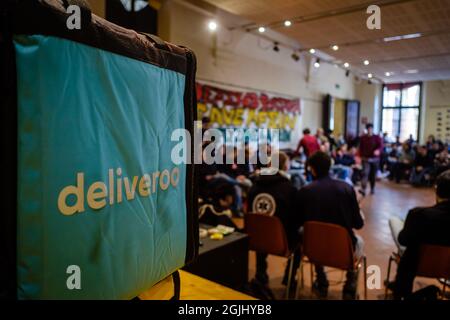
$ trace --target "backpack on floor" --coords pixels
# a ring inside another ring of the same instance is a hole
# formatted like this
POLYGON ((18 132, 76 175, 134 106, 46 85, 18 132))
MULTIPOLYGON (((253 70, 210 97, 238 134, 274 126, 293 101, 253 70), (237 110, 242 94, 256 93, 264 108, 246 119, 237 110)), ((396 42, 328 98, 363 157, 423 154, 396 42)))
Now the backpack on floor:
POLYGON ((85 7, 81 7, 81 29, 69 28, 69 1, 47 0, 3 0, 0 4, 0 52, 2 133, 1 140, 3 164, 2 212, 0 219, 0 297, 27 299, 131 299, 169 276, 196 257, 198 248, 198 219, 197 215, 194 165, 174 162, 171 157, 174 146, 181 142, 170 139, 175 130, 183 129, 192 134, 196 111, 195 84, 195 55, 188 49, 167 43, 152 35, 142 34, 120 27, 94 15, 85 7))

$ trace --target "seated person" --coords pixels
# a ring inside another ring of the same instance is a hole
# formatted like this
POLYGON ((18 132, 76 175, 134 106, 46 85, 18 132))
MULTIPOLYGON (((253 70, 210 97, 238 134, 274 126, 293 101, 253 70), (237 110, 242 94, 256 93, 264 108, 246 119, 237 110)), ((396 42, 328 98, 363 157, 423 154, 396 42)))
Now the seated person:
POLYGON ((436 200, 437 204, 431 207, 417 208, 410 210, 408 214, 403 228, 398 235, 398 240, 399 244, 406 247, 398 266, 394 287, 394 298, 399 299, 406 298, 412 293, 414 280, 418 264, 418 256, 420 245, 425 244, 431 244, 445 246, 450 246, 450 169, 438 176, 436 183, 436 200))
POLYGON ((352 185, 353 185, 352 179, 353 173, 352 165, 355 165, 355 158, 353 154, 349 152, 346 144, 345 144, 337 148, 336 153, 334 159, 334 164, 332 168, 333 172, 338 179, 345 181, 352 185))
POLYGON ((396 182, 399 183, 401 179, 405 174, 411 170, 414 160, 415 156, 414 152, 409 144, 405 142, 402 146, 402 150, 399 155, 398 160, 395 164, 393 168, 393 175, 395 179, 396 182))
MULTIPOLYGON (((364 226, 364 221, 361 214, 356 194, 353 188, 345 182, 332 179, 329 175, 331 160, 327 154, 321 152, 317 152, 307 161, 314 178, 313 182, 299 190, 296 199, 296 209, 300 215, 302 222, 311 221, 317 221, 335 224, 342 226, 347 229, 352 239, 356 257, 361 257, 363 244, 362 238, 354 234, 353 229, 360 229, 364 226)), ((327 296, 329 284, 323 266, 316 265, 316 279, 313 285, 313 289, 323 298, 327 296)), ((348 270, 343 292, 343 299, 354 299, 356 294, 357 284, 357 274, 352 270, 348 270)))
POLYGON ((223 164, 216 164, 217 173, 214 177, 214 183, 223 183, 225 182, 233 186, 235 191, 235 197, 232 209, 233 213, 240 217, 243 209, 243 189, 246 190, 251 186, 251 181, 247 178, 250 174, 250 167, 248 161, 244 158, 244 163, 239 163, 238 153, 238 149, 234 148, 229 151, 224 145, 222 150, 223 164), (227 157, 227 152, 230 152, 228 159, 227 157), (227 163, 231 159, 233 163, 227 163))
POLYGON ((429 144, 428 151, 431 157, 432 158, 434 159, 439 153, 443 151, 444 147, 443 143, 441 141, 437 140, 435 140, 430 146, 429 144))
POLYGON ((427 150, 430 150, 435 142, 436 142, 436 140, 434 136, 435 135, 430 135, 427 137, 426 146, 427 150))
POLYGON ((430 157, 427 151, 426 146, 418 146, 416 155, 414 160, 411 178, 411 183, 414 185, 420 185, 424 183, 426 179, 426 175, 428 175, 432 172, 433 168, 433 161, 430 157))
MULTIPOLYGON (((254 183, 249 192, 249 196, 250 212, 277 216, 285 228, 290 248, 295 249, 299 244, 299 231, 300 225, 295 224, 292 217, 295 213, 292 206, 296 190, 290 180, 290 176, 286 173, 289 168, 289 157, 283 152, 279 152, 278 172, 275 174, 269 171, 275 169, 270 167, 261 169, 262 174, 255 178, 254 183)), ((257 253, 256 268, 256 279, 263 284, 268 284, 267 265, 267 254, 257 253)), ((300 255, 298 251, 294 259, 294 275, 300 263, 300 255)), ((288 272, 288 268, 286 268, 283 284, 287 285, 288 272)))
POLYGON ((198 167, 199 184, 199 196, 201 199, 205 199, 209 197, 211 189, 211 185, 217 173, 217 166, 214 164, 208 164, 203 161, 200 165, 196 166, 198 167))
POLYGON ((272 148, 270 143, 260 143, 257 149, 253 151, 250 156, 250 149, 249 152, 249 161, 253 170, 252 175, 257 175, 262 168, 264 168, 268 167, 272 148))
POLYGON ((355 162, 356 163, 352 166, 353 172, 351 179, 354 185, 358 183, 362 180, 363 172, 362 159, 360 155, 358 153, 358 149, 354 146, 352 146, 349 150, 349 154, 354 158, 355 162))
POLYGON ((434 168, 435 174, 436 176, 449 169, 450 169, 450 160, 448 150, 448 146, 444 146, 446 147, 440 152, 436 154, 434 161, 434 168))
POLYGON ((203 200, 203 201, 199 206, 199 222, 207 225, 216 226, 220 224, 231 227, 238 229, 232 220, 232 214, 231 207, 233 204, 235 195, 235 191, 233 186, 227 183, 223 183, 215 186, 214 191, 215 192, 211 192, 211 196, 203 200))
POLYGON ((355 155, 348 151, 348 146, 349 145, 345 144, 337 148, 335 162, 336 165, 341 165, 349 167, 353 166, 355 163, 355 155))
POLYGON ((394 169, 398 160, 401 150, 396 144, 391 144, 390 148, 387 149, 388 154, 387 155, 386 167, 388 172, 389 172, 389 177, 388 175, 389 180, 393 180, 394 178, 394 169))

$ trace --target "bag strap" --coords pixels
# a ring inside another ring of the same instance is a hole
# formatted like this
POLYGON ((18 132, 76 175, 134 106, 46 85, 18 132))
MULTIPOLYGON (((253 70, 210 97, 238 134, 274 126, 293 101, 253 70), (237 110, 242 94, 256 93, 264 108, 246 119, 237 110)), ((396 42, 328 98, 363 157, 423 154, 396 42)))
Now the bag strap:
POLYGON ((174 296, 169 300, 180 300, 181 283, 180 278, 179 272, 177 269, 172 275, 173 282, 174 286, 174 296))
POLYGON ((0 130, 0 146, 4 153, 3 162, 7 169, 3 178, 9 187, 1 194, 2 208, 2 213, 0 216, 0 299, 17 299, 17 232, 17 178, 16 174, 17 170, 17 89, 16 66, 15 50, 13 42, 12 26, 14 17, 9 10, 9 5, 14 5, 13 1, 7 1, 0 4, 0 86, 0 112, 1 118, 4 122, 0 130))

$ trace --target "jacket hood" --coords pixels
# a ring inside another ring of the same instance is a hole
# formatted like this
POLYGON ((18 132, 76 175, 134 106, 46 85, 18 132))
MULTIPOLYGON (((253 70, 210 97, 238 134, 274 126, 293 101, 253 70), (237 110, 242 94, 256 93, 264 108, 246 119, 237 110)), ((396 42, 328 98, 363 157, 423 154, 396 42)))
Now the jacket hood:
POLYGON ((256 184, 261 185, 272 185, 280 182, 289 181, 289 178, 281 171, 280 171, 275 174, 269 175, 259 175, 257 179, 255 181, 256 184))

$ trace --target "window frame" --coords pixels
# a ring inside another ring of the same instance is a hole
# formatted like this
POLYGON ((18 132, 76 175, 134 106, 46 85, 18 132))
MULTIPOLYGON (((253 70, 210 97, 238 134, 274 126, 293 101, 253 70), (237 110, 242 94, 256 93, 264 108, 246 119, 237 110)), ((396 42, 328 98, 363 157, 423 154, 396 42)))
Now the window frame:
POLYGON ((383 133, 383 111, 386 109, 399 110, 398 129, 399 130, 395 133, 395 137, 400 136, 402 115, 402 110, 407 109, 418 109, 418 122, 416 136, 416 140, 419 141, 419 138, 421 126, 421 119, 423 87, 423 82, 411 82, 407 83, 394 83, 392 84, 399 85, 400 89, 400 100, 399 98, 400 104, 397 106, 385 106, 384 93, 385 88, 391 84, 383 84, 381 91, 382 98, 381 101, 381 107, 380 124, 381 130, 383 133), (419 104, 414 106, 402 106, 403 100, 403 90, 405 86, 412 84, 419 85, 419 104))

